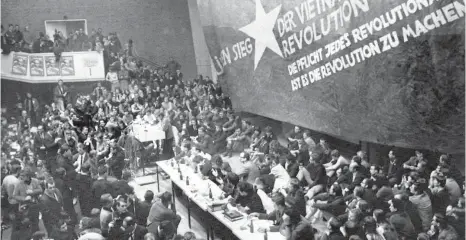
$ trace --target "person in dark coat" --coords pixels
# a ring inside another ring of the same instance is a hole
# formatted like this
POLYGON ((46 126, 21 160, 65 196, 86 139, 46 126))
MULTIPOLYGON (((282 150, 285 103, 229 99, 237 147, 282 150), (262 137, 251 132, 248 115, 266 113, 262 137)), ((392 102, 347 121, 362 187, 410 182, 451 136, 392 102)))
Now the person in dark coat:
POLYGON ((66 174, 66 170, 63 168, 58 168, 54 177, 55 185, 62 195, 63 201, 63 205, 64 211, 66 211, 70 217, 73 223, 77 223, 77 215, 75 211, 73 202, 75 197, 74 188, 74 184, 70 181, 74 181, 72 180, 67 178, 66 174))
POLYGON ((166 239, 170 239, 175 234, 179 224, 182 218, 176 214, 170 207, 172 199, 172 194, 168 192, 164 192, 161 196, 159 201, 156 201, 151 207, 149 215, 147 219, 147 227, 148 231, 155 234, 159 231, 159 227, 163 222, 168 221, 170 225, 164 226, 166 227, 165 236, 170 237, 166 239))
POLYGON ((261 213, 265 213, 265 210, 261 199, 257 193, 258 192, 254 191, 253 185, 247 182, 239 182, 237 187, 238 191, 238 195, 236 199, 235 200, 236 203, 240 205, 243 211, 248 214, 252 212, 261 213))
POLYGON ((90 217, 91 216, 92 204, 92 193, 91 191, 93 182, 92 178, 90 174, 90 165, 86 164, 81 167, 82 172, 81 173, 77 175, 76 184, 76 191, 78 195, 79 202, 82 215, 90 217))
POLYGON ((46 183, 46 188, 44 192, 40 199, 41 207, 42 219, 45 227, 48 233, 51 233, 56 226, 59 221, 61 214, 63 210, 63 198, 61 193, 55 186, 55 181, 52 179, 48 179, 46 183))
POLYGON ((125 160, 125 155, 123 151, 117 146, 112 146, 109 155, 105 159, 105 161, 109 169, 117 179, 121 179, 122 175, 123 168, 125 167, 125 163, 124 158, 125 160))
POLYGON ((220 124, 216 124, 215 128, 215 132, 212 135, 212 148, 211 152, 214 153, 221 153, 225 151, 226 149, 227 142, 226 139, 228 136, 223 130, 222 125, 220 124))
POLYGON ((140 240, 144 240, 144 236, 148 233, 148 231, 144 225, 140 225, 136 223, 136 221, 133 217, 129 216, 124 219, 123 220, 123 227, 125 228, 125 232, 124 233, 125 239, 140 240))
POLYGON ((112 195, 113 191, 111 183, 107 180, 107 170, 105 166, 100 166, 98 170, 98 176, 97 180, 93 182, 91 189, 92 198, 91 202, 92 208, 96 208, 100 209, 102 207, 100 201, 102 195, 107 193, 111 195, 112 195))
POLYGON ((134 189, 128 183, 129 179, 131 178, 131 174, 130 172, 125 170, 122 175, 122 179, 118 180, 115 181, 111 183, 113 191, 113 195, 112 195, 115 199, 118 195, 125 196, 126 196, 134 193, 134 189))
POLYGON ((135 206, 135 211, 134 215, 136 219, 136 223, 140 225, 145 226, 147 222, 147 218, 149 214, 150 210, 152 206, 152 202, 154 198, 154 194, 151 190, 147 190, 144 196, 144 201, 140 201, 139 199, 135 198, 135 202, 133 203, 135 206))

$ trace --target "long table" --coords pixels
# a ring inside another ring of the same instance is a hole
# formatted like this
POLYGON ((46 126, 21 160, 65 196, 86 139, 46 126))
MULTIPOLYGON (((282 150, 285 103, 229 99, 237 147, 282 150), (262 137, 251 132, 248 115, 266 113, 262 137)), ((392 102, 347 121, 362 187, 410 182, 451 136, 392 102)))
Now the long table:
MULTIPOLYGON (((255 240, 263 239, 264 235, 258 231, 258 227, 265 227, 273 225, 272 221, 255 219, 253 224, 254 228, 254 232, 250 233, 250 228, 246 227, 249 222, 245 213, 244 218, 233 222, 225 218, 222 211, 212 211, 209 207, 210 200, 209 199, 209 185, 214 199, 218 199, 224 193, 216 184, 208 179, 203 179, 202 174, 194 172, 194 168, 185 164, 180 164, 179 167, 184 179, 181 181, 177 163, 172 168, 172 160, 158 161, 157 166, 163 170, 171 179, 173 195, 173 201, 175 201, 175 185, 179 187, 188 198, 188 224, 191 229, 191 217, 190 202, 194 202, 198 207, 210 215, 225 226, 227 228, 239 239, 244 240, 257 239, 255 240), (186 184, 186 177, 189 177, 189 185, 186 184)), ((277 232, 268 232, 268 239, 273 240, 285 240, 284 236, 277 232)), ((207 229, 207 239, 214 238, 213 229, 207 229)), ((156 174, 160 174, 158 170, 156 174)), ((160 184, 158 180, 156 184, 160 184)))

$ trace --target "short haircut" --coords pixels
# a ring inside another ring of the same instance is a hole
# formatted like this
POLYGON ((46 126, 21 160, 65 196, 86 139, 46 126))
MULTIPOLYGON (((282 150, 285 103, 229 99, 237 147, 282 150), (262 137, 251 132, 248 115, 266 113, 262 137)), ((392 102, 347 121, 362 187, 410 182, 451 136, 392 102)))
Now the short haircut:
POLYGON ((335 183, 331 186, 333 186, 333 190, 336 196, 342 196, 342 189, 340 185, 336 183, 335 183))
POLYGON ((366 178, 362 181, 366 181, 366 182, 368 186, 367 188, 372 188, 373 184, 374 186, 374 181, 370 178, 366 178))
POLYGON ((285 198, 283 194, 279 192, 272 194, 272 201, 279 206, 285 206, 285 198))
POLYGON ((237 186, 239 191, 245 192, 249 194, 252 194, 254 191, 253 185, 247 182, 241 181, 243 182, 239 182, 237 186))
POLYGON ((129 180, 131 177, 131 172, 129 170, 125 169, 124 171, 123 169, 122 178, 124 180, 129 180))
POLYGON ((187 240, 195 240, 196 238, 195 234, 193 232, 189 231, 184 234, 184 239, 187 240))
POLYGON ((51 185, 55 185, 55 180, 54 182, 53 178, 48 178, 46 181, 46 186, 51 185))
POLYGON ((395 208, 399 211, 403 211, 405 207, 405 205, 403 201, 399 199, 393 198, 391 201, 394 208, 395 208))
POLYGON ((172 201, 172 194, 169 192, 167 191, 163 193, 160 198, 163 204, 164 203, 168 203, 172 201))
POLYGON ((228 172, 226 177, 228 181, 229 182, 235 186, 239 183, 239 176, 236 174, 232 172, 228 172))
POLYGON ((360 186, 356 186, 354 189, 354 193, 355 197, 359 197, 362 198, 364 193, 364 188, 363 188, 360 186))
POLYGON ((150 202, 154 199, 154 192, 150 190, 147 190, 145 194, 144 193, 144 197, 145 201, 150 202))
POLYGON ((359 209, 360 207, 361 211, 365 212, 369 211, 371 207, 369 203, 365 200, 360 200, 359 202, 358 200, 359 209))
POLYGON ((328 222, 331 228, 334 232, 337 231, 339 231, 339 229, 342 225, 343 224, 334 217, 333 217, 331 218, 330 218, 329 222, 328 222))
POLYGON ((352 159, 352 161, 356 162, 359 166, 360 165, 362 160, 359 156, 353 156, 352 159))
POLYGON ((340 155, 339 151, 336 149, 335 149, 331 151, 331 157, 333 157, 338 158, 340 155))
POLYGON ((107 193, 106 193, 102 195, 101 194, 100 201, 103 206, 107 206, 108 205, 113 204, 113 198, 111 194, 107 193))
POLYGON ((227 162, 223 162, 221 168, 223 170, 227 172, 232 172, 232 169, 229 163, 227 162))
POLYGON ((440 156, 439 160, 444 162, 448 164, 450 163, 448 155, 444 154, 440 156))
POLYGON ((11 171, 10 169, 11 174, 15 174, 19 172, 20 172, 21 168, 21 166, 17 164, 15 164, 11 166, 11 171))
POLYGON ((291 188, 294 189, 299 189, 300 185, 300 181, 296 178, 291 178, 289 183, 290 183, 291 188))

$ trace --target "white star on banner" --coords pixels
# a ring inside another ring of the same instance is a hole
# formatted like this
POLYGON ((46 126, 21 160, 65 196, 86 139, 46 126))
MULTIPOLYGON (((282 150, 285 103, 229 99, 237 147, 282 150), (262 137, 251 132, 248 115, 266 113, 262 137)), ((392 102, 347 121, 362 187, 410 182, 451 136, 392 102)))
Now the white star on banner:
POLYGON ((254 66, 254 70, 256 69, 259 62, 266 48, 268 48, 283 58, 283 56, 276 39, 273 33, 273 30, 276 20, 281 9, 281 5, 280 5, 268 13, 266 13, 262 5, 260 0, 256 0, 256 20, 246 26, 238 29, 251 37, 255 39, 255 47, 254 66))

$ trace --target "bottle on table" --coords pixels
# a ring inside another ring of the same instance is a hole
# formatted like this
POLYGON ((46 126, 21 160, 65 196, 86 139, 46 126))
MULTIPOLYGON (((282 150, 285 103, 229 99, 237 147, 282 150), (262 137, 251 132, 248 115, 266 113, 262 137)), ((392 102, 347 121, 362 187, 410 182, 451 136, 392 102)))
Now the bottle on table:
POLYGON ((213 199, 213 196, 212 191, 209 183, 209 199, 213 199))
POLYGON ((250 232, 253 233, 254 233, 254 230, 253 219, 249 220, 251 221, 250 224, 250 232))
POLYGON ((190 183, 189 182, 189 176, 186 176, 186 184, 188 187, 190 183))
POLYGON ((268 236, 267 229, 265 229, 264 234, 264 240, 268 240, 268 236))

